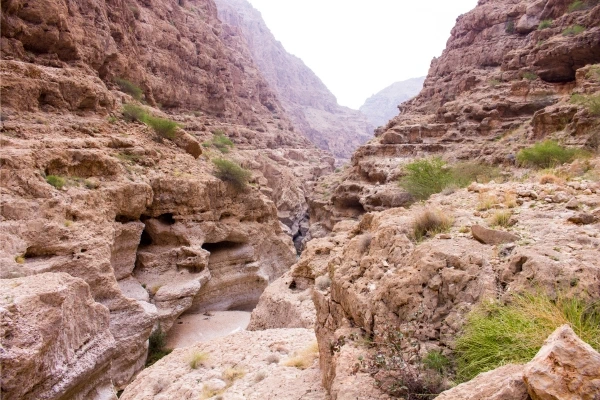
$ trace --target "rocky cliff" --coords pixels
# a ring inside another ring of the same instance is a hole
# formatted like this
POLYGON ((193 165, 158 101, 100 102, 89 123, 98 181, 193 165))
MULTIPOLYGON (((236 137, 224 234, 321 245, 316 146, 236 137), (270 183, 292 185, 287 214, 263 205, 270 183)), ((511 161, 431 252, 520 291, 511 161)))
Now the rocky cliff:
POLYGON ((298 58, 288 53, 281 44, 276 40, 263 20, 261 14, 245 0, 216 0, 220 18, 229 25, 228 29, 236 32, 246 40, 254 61, 271 86, 277 93, 283 107, 290 116, 291 120, 298 132, 305 135, 320 148, 329 151, 339 160, 347 160, 356 148, 371 138, 374 126, 358 111, 339 106, 334 96, 314 73, 298 58))
POLYGON ((402 103, 417 95, 422 89, 425 77, 420 77, 402 81, 396 82, 370 97, 365 102, 359 109, 369 120, 373 125, 378 126, 384 125, 398 114, 398 106, 402 103))
POLYGON ((312 180, 331 169, 334 159, 294 132, 276 96, 253 63, 246 48, 218 19, 215 4, 208 0, 172 1, 16 1, 2 2, 2 60, 0 65, 2 98, 0 260, 3 293, 16 292, 3 298, 2 323, 4 328, 2 343, 11 349, 2 353, 2 365, 19 365, 18 376, 9 368, 2 368, 2 397, 8 399, 113 399, 113 387, 122 388, 144 367, 150 332, 167 331, 177 316, 189 310, 226 309, 256 304, 263 289, 292 265, 296 256, 292 242, 307 211, 306 197, 312 180), (223 158, 245 168, 249 185, 238 187, 220 175, 213 161, 223 158), (28 317, 37 302, 48 303, 48 312, 29 322, 28 317), (56 369, 46 369, 37 359, 57 360, 56 369), (124 111, 123 104, 135 105, 137 117, 124 111), (23 330, 42 341, 33 343, 19 332, 23 330), (66 338, 59 345, 51 328, 66 338), (99 317, 75 322, 95 312, 99 317))

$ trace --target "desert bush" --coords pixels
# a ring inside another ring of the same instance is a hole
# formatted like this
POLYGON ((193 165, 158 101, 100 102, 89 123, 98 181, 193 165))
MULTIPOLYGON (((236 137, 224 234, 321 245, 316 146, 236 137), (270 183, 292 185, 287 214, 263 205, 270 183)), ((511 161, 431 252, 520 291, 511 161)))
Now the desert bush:
POLYGON ((541 30, 549 28, 552 26, 553 20, 551 19, 546 19, 541 21, 538 27, 539 30, 541 30))
POLYGON ((175 132, 179 125, 175 122, 171 120, 163 118, 152 116, 147 116, 144 122, 145 122, 161 137, 171 139, 175 138, 175 132))
POLYGON ((66 180, 62 177, 57 175, 49 175, 45 178, 47 183, 58 189, 62 189, 65 185, 66 184, 66 180))
POLYGON ((148 114, 144 108, 140 106, 133 104, 128 103, 123 105, 123 111, 124 118, 128 121, 132 121, 145 122, 148 117, 148 114))
POLYGON ((515 24, 513 20, 508 20, 505 24, 505 32, 511 34, 515 32, 515 24))
POLYGON ((320 290, 325 290, 330 287, 331 283, 331 279, 327 275, 323 275, 318 277, 315 279, 315 286, 320 290))
POLYGON ((522 165, 527 166, 531 166, 539 168, 547 168, 554 167, 558 165, 573 161, 579 153, 577 149, 566 148, 551 140, 547 140, 542 142, 537 143, 531 147, 523 149, 517 154, 517 161, 522 165))
POLYGON ((173 349, 166 349, 166 333, 163 332, 160 327, 153 331, 149 338, 149 342, 148 355, 146 362, 146 367, 150 366, 165 356, 171 353, 173 349))
POLYGON ((223 371, 222 375, 222 379, 229 384, 233 383, 234 381, 243 377, 246 373, 243 369, 239 368, 235 368, 231 367, 233 368, 228 368, 223 371))
POLYGON ((14 259, 17 264, 24 264, 25 262, 25 257, 22 255, 16 255, 14 259))
POLYGON ((584 1, 580 0, 574 0, 568 7, 568 12, 573 12, 585 9, 586 7, 584 1))
POLYGON ((125 79, 120 78, 116 78, 115 81, 119 87, 122 92, 129 94, 135 99, 139 101, 142 99, 143 92, 142 89, 130 81, 125 79))
POLYGON ((212 161, 216 168, 215 176, 222 180, 231 184, 240 191, 246 187, 251 176, 251 172, 245 169, 233 161, 219 158, 212 161))
POLYGON ((528 80, 532 81, 537 79, 538 77, 538 75, 532 72, 527 71, 522 74, 522 78, 528 80))
POLYGON ((214 135, 211 141, 211 144, 223 153, 228 153, 230 149, 234 147, 234 143, 226 136, 225 136, 223 131, 219 130, 214 132, 214 135))
POLYGON ((450 367, 450 360, 439 351, 434 350, 429 352, 428 352, 422 361, 424 366, 429 369, 436 371, 440 374, 444 374, 450 367))
POLYGON ((498 198, 494 195, 485 192, 478 194, 478 201, 477 210, 480 211, 486 211, 494 207, 498 202, 498 198))
POLYGON ((597 116, 600 116, 600 94, 586 96, 578 94, 573 94, 570 99, 571 103, 576 104, 582 105, 586 107, 590 114, 597 116))
POLYGON ((190 368, 195 369, 202 365, 208 360, 209 356, 209 354, 205 352, 195 351, 190 355, 189 362, 189 364, 190 368))
POLYGON ((270 354, 266 359, 267 363, 270 364, 274 364, 279 363, 280 359, 278 355, 276 354, 270 354))
POLYGON ((451 228, 454 220, 439 210, 426 210, 416 216, 413 222, 412 229, 412 236, 418 243, 426 237, 432 237, 439 233, 446 232, 451 228))
POLYGON ((579 34, 585 31, 586 28, 584 26, 576 24, 577 25, 572 25, 563 30, 562 35, 565 36, 574 36, 579 34))
POLYGON ((514 296, 508 305, 490 301, 482 303, 471 312, 461 334, 456 341, 457 378, 461 381, 470 380, 479 373, 491 370, 508 363, 526 363, 533 358, 545 340, 555 329, 564 324, 569 324, 578 336, 597 350, 600 350, 600 302, 588 303, 578 299, 559 297, 556 301, 543 294, 527 294, 514 296))
POLYGON ((400 179, 400 186, 418 200, 423 200, 428 198, 433 194, 438 193, 450 188, 459 188, 468 186, 472 181, 487 182, 499 176, 499 172, 497 168, 487 165, 475 162, 463 162, 449 165, 438 157, 433 158, 417 160, 408 164, 404 168, 407 174, 400 179))
POLYGON ((378 349, 365 365, 361 362, 363 370, 373 376, 378 387, 386 393, 394 397, 400 397, 406 400, 419 400, 432 399, 446 388, 443 383, 443 377, 437 370, 444 370, 449 364, 448 359, 444 360, 440 354, 425 356, 426 362, 421 356, 418 342, 409 331, 404 332, 387 326, 382 333, 382 338, 372 344, 378 349))

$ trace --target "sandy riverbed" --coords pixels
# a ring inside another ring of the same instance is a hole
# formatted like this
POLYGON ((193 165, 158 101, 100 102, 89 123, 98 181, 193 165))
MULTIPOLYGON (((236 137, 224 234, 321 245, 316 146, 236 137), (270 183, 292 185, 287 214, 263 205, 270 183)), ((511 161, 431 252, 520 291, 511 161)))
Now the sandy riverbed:
POLYGON ((205 314, 186 314, 179 317, 171 329, 167 338, 167 348, 178 348, 190 346, 198 342, 202 342, 229 335, 238 331, 245 330, 249 323, 251 313, 246 311, 216 311, 205 314))

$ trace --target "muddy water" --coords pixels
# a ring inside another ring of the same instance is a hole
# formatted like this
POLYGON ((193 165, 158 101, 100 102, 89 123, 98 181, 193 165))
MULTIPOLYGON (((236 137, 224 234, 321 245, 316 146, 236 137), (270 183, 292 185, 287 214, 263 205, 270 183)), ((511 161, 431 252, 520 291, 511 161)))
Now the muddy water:
POLYGON ((246 329, 250 320, 250 312, 246 311, 215 311, 210 313, 190 314, 184 314, 178 318, 169 333, 167 339, 167 348, 178 348, 190 346, 198 342, 202 342, 225 336, 246 329))

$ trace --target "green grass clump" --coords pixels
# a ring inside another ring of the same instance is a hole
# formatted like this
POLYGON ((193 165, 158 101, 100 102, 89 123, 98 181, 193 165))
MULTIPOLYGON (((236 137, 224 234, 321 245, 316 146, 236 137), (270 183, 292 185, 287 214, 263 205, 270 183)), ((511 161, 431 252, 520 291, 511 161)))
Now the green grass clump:
POLYGON ((245 169, 235 162, 228 160, 219 158, 212 161, 216 168, 215 176, 222 180, 231 184, 237 189, 240 190, 245 189, 251 176, 251 172, 245 169))
POLYGON ((570 100, 571 103, 575 104, 579 104, 584 106, 588 109, 589 113, 596 116, 600 116, 600 94, 592 95, 587 96, 579 94, 573 94, 570 100))
POLYGON ((527 71, 522 74, 522 78, 528 80, 532 81, 537 79, 538 77, 538 75, 532 72, 527 71))
POLYGON ((425 367, 432 370, 436 371, 440 374, 444 374, 450 367, 450 360, 439 351, 434 350, 427 353, 427 354, 422 361, 425 367))
POLYGON ((580 151, 576 149, 567 148, 560 145, 555 141, 551 140, 547 140, 536 144, 531 147, 523 149, 517 154, 517 160, 520 165, 529 166, 540 168, 551 168, 572 161, 579 155, 580 151))
POLYGON ((499 210, 493 214, 490 221, 490 225, 494 227, 500 226, 501 227, 505 227, 505 228, 510 226, 510 222, 512 215, 513 214, 509 211, 503 210, 499 210))
POLYGON ((66 184, 66 180, 62 177, 57 175, 49 175, 45 177, 46 181, 46 182, 58 189, 62 189, 65 185, 66 184))
POLYGON ((555 329, 564 324, 569 324, 580 338, 597 350, 600 350, 600 303, 587 304, 581 300, 561 298, 555 301, 545 295, 537 294, 529 294, 513 297, 512 302, 506 305, 495 302, 484 302, 470 313, 461 335, 457 340, 455 352, 457 365, 457 378, 461 381, 467 381, 479 374, 509 363, 524 363, 530 361, 539 350, 545 340, 555 329))
POLYGON ((218 149, 222 153, 229 153, 230 149, 234 147, 234 143, 226 136, 224 131, 218 129, 213 132, 213 137, 211 140, 201 143, 205 147, 209 147, 213 146, 218 149))
POLYGON ((499 174, 497 168, 475 162, 468 162, 458 163, 451 166, 439 158, 434 158, 417 160, 405 166, 406 175, 400 179, 400 186, 418 200, 422 200, 426 199, 433 194, 442 192, 444 189, 454 187, 465 187, 474 181, 488 181, 500 175, 499 174))
POLYGON ((129 94, 135 99, 139 101, 142 99, 143 92, 142 89, 130 81, 120 78, 116 78, 115 81, 119 87, 122 92, 129 94))
POLYGON ((175 132, 179 125, 175 122, 171 120, 163 118, 152 116, 147 116, 144 122, 148 125, 161 137, 171 139, 175 138, 175 132))
POLYGON ((551 27, 553 20, 551 19, 546 19, 541 21, 538 27, 538 30, 543 30, 551 27))
POLYGON ((152 365, 159 360, 172 352, 172 349, 166 349, 166 334, 159 327, 149 336, 149 341, 148 356, 146 362, 146 368, 152 365))
POLYGON ((124 104, 123 109, 123 114, 126 120, 132 122, 136 121, 141 122, 145 122, 149 115, 146 110, 142 107, 134 104, 124 104))
POLYGON ((584 26, 576 24, 568 27, 562 32, 563 36, 574 36, 579 34, 585 31, 586 29, 584 26))

